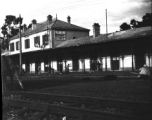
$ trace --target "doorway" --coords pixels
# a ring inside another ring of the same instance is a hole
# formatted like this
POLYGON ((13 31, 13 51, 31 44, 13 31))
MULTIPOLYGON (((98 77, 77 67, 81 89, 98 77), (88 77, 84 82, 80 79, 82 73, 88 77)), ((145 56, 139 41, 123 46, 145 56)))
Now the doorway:
POLYGON ((142 66, 143 68, 143 66, 145 63, 145 54, 142 52, 139 53, 139 52, 135 54, 135 63, 136 69, 140 69, 142 66))
POLYGON ((112 57, 111 62, 111 70, 119 70, 120 65, 119 64, 119 57, 112 57))

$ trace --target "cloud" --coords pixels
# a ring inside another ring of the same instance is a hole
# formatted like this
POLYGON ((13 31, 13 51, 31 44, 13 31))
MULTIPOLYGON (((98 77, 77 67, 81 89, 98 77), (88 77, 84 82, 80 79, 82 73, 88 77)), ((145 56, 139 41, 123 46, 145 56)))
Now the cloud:
POLYGON ((138 2, 136 1, 129 1, 126 3, 121 5, 121 8, 120 6, 118 10, 117 7, 119 6, 115 6, 113 7, 114 11, 114 12, 110 9, 108 12, 108 23, 109 23, 108 25, 111 31, 115 29, 114 28, 118 30, 119 30, 119 26, 124 22, 127 22, 129 24, 131 19, 135 19, 136 20, 141 21, 143 16, 147 13, 151 13, 151 2, 150 0, 144 1, 146 0, 139 0, 138 2))
POLYGON ((118 14, 113 14, 113 12, 111 12, 109 13, 112 21, 117 21, 125 19, 124 20, 127 18, 130 18, 130 20, 133 19, 142 19, 142 16, 146 14, 146 13, 150 13, 151 11, 151 6, 150 2, 142 2, 143 0, 140 0, 141 2, 135 2, 137 3, 133 2, 129 3, 131 4, 126 5, 125 9, 123 9, 121 10, 123 11, 118 14))

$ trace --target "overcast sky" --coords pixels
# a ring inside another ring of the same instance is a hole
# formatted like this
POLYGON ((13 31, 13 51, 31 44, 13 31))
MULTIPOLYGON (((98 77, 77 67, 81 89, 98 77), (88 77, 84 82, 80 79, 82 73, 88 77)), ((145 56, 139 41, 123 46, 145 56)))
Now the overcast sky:
MULTIPOLYGON (((71 23, 80 26, 90 29, 90 35, 92 35, 92 27, 93 23, 99 23, 101 31, 100 29, 101 34, 106 32, 106 24, 105 9, 107 9, 108 27, 108 32, 114 32, 119 30, 119 26, 124 22, 125 22, 129 23, 131 19, 141 20, 143 15, 147 13, 151 13, 152 12, 151 7, 151 0, 1 0, 0 5, 1 3, 0 10, 0 29, 3 24, 4 24, 5 16, 8 15, 12 15, 19 16, 20 13, 23 18, 23 23, 29 25, 33 19, 37 19, 37 23, 42 22, 46 20, 47 15, 52 15, 54 19, 55 18, 57 13, 58 20, 59 19, 65 21, 67 21, 68 14, 71 18, 71 23)), ((1 36, 2 38, 2 33, 1 36)))

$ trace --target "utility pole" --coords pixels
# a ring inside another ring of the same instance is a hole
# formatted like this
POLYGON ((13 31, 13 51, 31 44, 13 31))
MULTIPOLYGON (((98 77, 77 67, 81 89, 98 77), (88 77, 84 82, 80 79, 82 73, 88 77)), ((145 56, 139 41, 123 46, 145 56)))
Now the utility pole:
MULTIPOLYGON (((106 39, 108 42, 108 32, 107 19, 107 9, 105 10, 106 18, 106 39)), ((106 46, 105 53, 106 53, 105 56, 105 70, 107 73, 107 48, 106 46)))
POLYGON ((108 32, 107 20, 107 8, 105 12, 106 12, 106 31, 107 41, 108 39, 108 34, 107 36, 108 32))
POLYGON ((19 14, 19 33, 20 47, 20 52, 19 56, 20 66, 20 73, 22 76, 22 47, 21 34, 21 16, 19 14))

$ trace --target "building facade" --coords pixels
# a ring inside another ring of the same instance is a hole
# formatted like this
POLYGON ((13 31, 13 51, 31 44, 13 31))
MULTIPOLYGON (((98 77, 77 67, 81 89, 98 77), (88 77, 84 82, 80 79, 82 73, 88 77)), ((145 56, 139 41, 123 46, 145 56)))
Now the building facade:
MULTIPOLYGON (((70 17, 68 17, 67 23, 56 19, 52 21, 52 16, 49 15, 46 22, 40 23, 38 24, 34 21, 31 29, 29 29, 22 33, 22 62, 23 62, 22 66, 27 73, 38 73, 38 67, 40 66, 41 73, 47 73, 49 65, 57 72, 60 68, 61 65, 64 71, 66 66, 69 64, 70 72, 87 71, 138 71, 140 67, 142 67, 145 63, 150 69, 152 66, 152 38, 151 40, 152 34, 152 28, 151 26, 133 29, 106 34, 100 34, 100 26, 97 22, 93 26, 93 36, 89 36, 89 30, 75 25, 71 24, 70 17)), ((19 63, 19 38, 20 37, 16 36, 11 39, 10 44, 10 51, 9 56, 13 58, 17 62, 19 63)))

